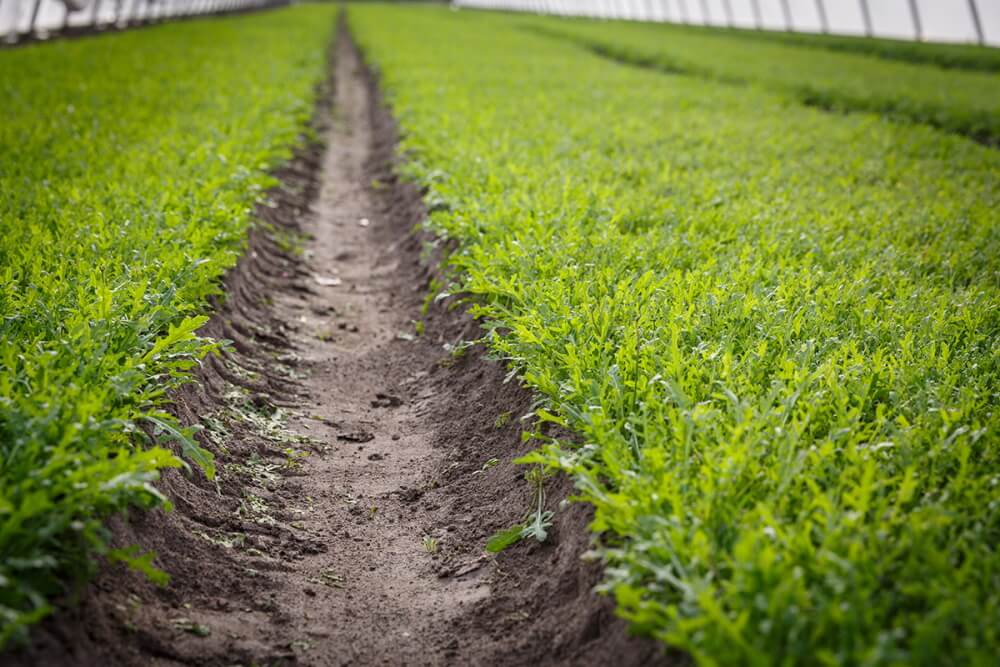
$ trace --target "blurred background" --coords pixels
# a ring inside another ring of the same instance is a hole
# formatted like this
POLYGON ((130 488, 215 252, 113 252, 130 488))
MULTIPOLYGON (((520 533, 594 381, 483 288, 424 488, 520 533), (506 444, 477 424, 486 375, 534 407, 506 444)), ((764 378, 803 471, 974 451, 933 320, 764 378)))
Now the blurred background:
MULTIPOLYGON (((1000 0, 454 0, 455 7, 509 10, 615 19, 653 21, 759 29, 858 35, 940 42, 965 42, 1000 46, 1000 0)), ((92 26, 100 28, 138 23, 167 17, 244 10, 289 3, 285 0, 0 0, 0 36, 8 43, 31 37, 45 37, 59 31, 83 31, 92 26)))
POLYGON ((0 38, 7 43, 13 43, 30 38, 43 38, 58 32, 89 32, 92 28, 103 29, 115 26, 121 27, 174 17, 250 10, 289 4, 289 0, 0 0, 0 38))
POLYGON ((455 0, 457 6, 516 10, 548 13, 709 25, 873 36, 931 41, 980 43, 1000 45, 1000 1, 996 0, 455 0))

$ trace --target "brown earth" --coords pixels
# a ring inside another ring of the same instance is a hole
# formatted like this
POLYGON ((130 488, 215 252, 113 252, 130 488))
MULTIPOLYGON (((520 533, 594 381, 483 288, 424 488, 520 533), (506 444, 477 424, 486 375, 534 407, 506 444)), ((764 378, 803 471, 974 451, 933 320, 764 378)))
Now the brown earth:
MULTIPOLYGON (((157 552, 156 564, 173 576, 162 589, 120 565, 106 565, 90 585, 36 630, 31 646, 0 661, 11 665, 436 665, 634 665, 681 661, 650 641, 630 637, 609 600, 593 594, 600 567, 579 558, 590 546, 588 508, 577 504, 557 511, 548 541, 527 540, 495 556, 483 551, 488 536, 522 519, 534 494, 515 458, 532 448, 521 440, 521 417, 530 411, 532 397, 476 344, 460 354, 448 351, 482 335, 476 324, 446 299, 422 312, 436 266, 420 261, 425 240, 413 228, 425 217, 418 188, 394 176, 395 127, 347 33, 342 28, 332 60, 331 81, 316 114, 324 145, 307 146, 279 175, 282 182, 257 213, 266 223, 253 230, 248 252, 226 280, 227 296, 204 333, 234 341, 231 351, 205 361, 198 380, 176 395, 174 410, 186 423, 206 425, 199 438, 219 459, 219 483, 171 471, 159 485, 176 506, 173 512, 136 513, 111 523, 117 545, 140 544, 157 552)), ((548 480, 548 508, 554 510, 571 489, 567 479, 548 480)))

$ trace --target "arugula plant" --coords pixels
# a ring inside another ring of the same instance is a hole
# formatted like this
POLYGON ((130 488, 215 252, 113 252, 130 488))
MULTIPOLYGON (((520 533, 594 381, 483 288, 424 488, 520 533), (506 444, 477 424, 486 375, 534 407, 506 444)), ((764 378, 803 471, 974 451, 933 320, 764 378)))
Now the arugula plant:
POLYGON ((197 333, 206 318, 208 296, 219 293, 219 280, 243 249, 253 205, 275 181, 267 172, 287 159, 302 137, 314 103, 314 88, 325 72, 325 47, 332 35, 334 7, 308 6, 243 17, 191 21, 119 34, 32 46, 0 53, 0 439, 0 647, 51 611, 48 600, 91 571, 94 554, 103 554, 155 575, 150 556, 109 550, 102 518, 127 507, 170 506, 154 485, 162 468, 193 465, 210 478, 214 473, 213 456, 163 408, 169 390, 188 380, 199 359, 219 345, 197 333))

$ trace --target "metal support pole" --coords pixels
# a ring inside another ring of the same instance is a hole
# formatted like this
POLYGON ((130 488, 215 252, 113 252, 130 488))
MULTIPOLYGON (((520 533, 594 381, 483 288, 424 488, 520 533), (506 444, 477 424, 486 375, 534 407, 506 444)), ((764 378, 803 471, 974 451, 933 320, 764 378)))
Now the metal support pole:
POLYGON ((680 10, 680 15, 681 23, 686 24, 688 23, 688 15, 687 11, 686 0, 677 0, 680 10))
POLYGON ((35 28, 41 4, 41 0, 35 0, 35 2, 31 16, 29 24, 28 34, 34 33, 35 28))
POLYGON ((733 27, 734 21, 731 3, 731 0, 723 0, 723 8, 724 8, 726 27, 733 27))
POLYGON ((709 8, 707 0, 701 0, 702 16, 702 23, 705 25, 710 25, 710 17, 709 8))
POLYGON ((763 28, 763 24, 762 15, 759 3, 759 0, 751 0, 752 7, 753 11, 755 24, 755 28, 759 30, 763 28))
POLYGON ((817 12, 820 22, 821 30, 824 34, 829 33, 829 25, 824 3, 823 0, 816 0, 816 6, 817 12))
POLYGON ((101 2, 101 0, 93 0, 93 4, 92 9, 90 20, 90 25, 96 27, 98 22, 98 18, 101 2))
POLYGON ((917 41, 922 41, 923 37, 922 25, 919 12, 919 8, 917 0, 909 0, 909 4, 910 12, 915 32, 915 37, 917 41))
POLYGON ((788 0, 781 0, 781 4, 783 16, 785 24, 786 31, 794 31, 794 27, 792 17, 792 15, 788 0))
POLYGON ((870 14, 867 0, 859 0, 865 29, 865 36, 871 37, 873 34, 872 22, 870 14))
POLYGON ((983 45, 985 42, 983 29, 978 9, 975 0, 968 0, 970 12, 977 38, 978 44, 983 45))

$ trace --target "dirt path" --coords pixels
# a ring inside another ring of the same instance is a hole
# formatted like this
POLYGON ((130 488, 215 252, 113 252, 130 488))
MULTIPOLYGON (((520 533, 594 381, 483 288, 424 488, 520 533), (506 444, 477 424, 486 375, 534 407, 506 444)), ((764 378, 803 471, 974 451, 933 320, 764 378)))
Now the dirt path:
MULTIPOLYGON (((171 514, 139 514, 114 526, 120 544, 140 543, 157 551, 157 563, 175 577, 168 588, 159 589, 121 567, 107 568, 81 599, 41 627, 30 650, 14 657, 11 664, 244 665, 647 664, 664 660, 657 645, 628 638, 608 601, 592 594, 600 570, 579 560, 589 543, 586 508, 577 505, 557 512, 551 539, 544 544, 523 543, 493 557, 482 549, 491 534, 521 519, 533 492, 512 460, 532 448, 521 440, 520 416, 530 412, 530 394, 505 379, 506 368, 484 359, 479 345, 458 356, 445 347, 481 335, 472 320, 446 302, 423 309, 433 269, 421 262, 422 241, 412 230, 425 214, 416 188, 393 175, 395 129, 347 33, 341 29, 334 57, 333 119, 325 128, 325 153, 305 153, 289 168, 262 217, 305 238, 297 255, 275 238, 257 233, 247 256, 227 283, 228 297, 210 333, 236 340, 234 352, 205 366, 200 386, 177 398, 178 412, 186 421, 218 426, 201 437, 218 455, 224 479, 218 487, 196 478, 169 475, 162 484, 178 508, 171 514)), ((570 491, 566 479, 549 482, 550 510, 570 491)))
POLYGON ((349 40, 341 38, 336 61, 336 112, 324 161, 322 188, 305 230, 314 238, 308 247, 309 261, 321 283, 337 283, 304 295, 283 295, 276 305, 280 318, 301 323, 295 344, 310 372, 305 383, 311 401, 302 407, 307 417, 294 419, 289 428, 326 444, 310 461, 297 492, 304 508, 296 526, 304 533, 331 546, 327 552, 308 556, 282 577, 287 581, 275 602, 295 617, 288 639, 311 644, 310 657, 321 664, 370 664, 391 656, 403 662, 418 663, 431 647, 444 649, 451 640, 440 634, 466 606, 490 594, 481 570, 459 578, 440 578, 434 573, 433 538, 441 549, 448 541, 416 496, 446 463, 447 452, 435 446, 438 425, 427 419, 439 394, 428 384, 426 349, 412 349, 423 284, 402 244, 410 240, 373 200, 367 163, 374 141, 368 90, 349 40))

